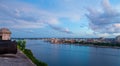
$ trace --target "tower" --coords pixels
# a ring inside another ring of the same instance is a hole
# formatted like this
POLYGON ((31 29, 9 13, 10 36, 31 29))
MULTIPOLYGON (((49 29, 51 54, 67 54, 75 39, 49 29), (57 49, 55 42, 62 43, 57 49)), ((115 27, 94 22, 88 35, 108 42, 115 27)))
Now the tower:
POLYGON ((1 28, 0 31, 0 40, 10 40, 11 33, 9 29, 5 28, 1 28))

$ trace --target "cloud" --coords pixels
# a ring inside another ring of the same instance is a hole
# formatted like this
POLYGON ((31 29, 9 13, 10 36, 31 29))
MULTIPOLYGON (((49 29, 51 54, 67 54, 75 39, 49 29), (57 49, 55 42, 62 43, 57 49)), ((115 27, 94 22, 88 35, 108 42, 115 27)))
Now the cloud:
POLYGON ((39 28, 44 27, 46 23, 49 23, 55 25, 59 23, 58 18, 54 16, 55 15, 51 13, 42 9, 40 9, 32 5, 26 3, 14 1, 16 3, 9 2, 11 3, 9 3, 5 1, 4 1, 0 3, 0 25, 1 23, 0 27, 4 27, 15 28, 39 28))
POLYGON ((109 2, 109 0, 103 0, 102 5, 103 9, 101 10, 92 8, 92 7, 87 8, 87 9, 89 13, 87 14, 86 15, 89 20, 90 20, 89 25, 92 30, 96 32, 103 33, 105 33, 104 35, 108 35, 106 33, 110 34, 117 33, 119 33, 120 32, 119 28, 120 30, 120 12, 119 12, 115 9, 113 8, 109 2))
MULTIPOLYGON (((52 13, 42 9, 36 7, 27 3, 19 2, 19 3, 16 1, 15 0, 13 4, 12 2, 9 3, 5 1, 4 0, 1 4, 0 2, 0 17, 1 15, 0 20, 1 18, 0 23, 1 24, 0 27, 16 28, 42 28, 46 26, 47 25, 51 27, 52 29, 62 32, 69 34, 73 32, 69 31, 69 29, 60 27, 61 26, 57 26, 60 22, 59 23, 59 18, 64 17, 68 17, 68 16, 64 14, 64 15, 59 14, 55 13, 52 13)), ((75 15, 74 17, 76 17, 75 15)))
POLYGON ((61 32, 69 34, 73 34, 74 33, 67 28, 65 28, 53 25, 49 24, 48 23, 49 27, 50 27, 55 30, 61 32))

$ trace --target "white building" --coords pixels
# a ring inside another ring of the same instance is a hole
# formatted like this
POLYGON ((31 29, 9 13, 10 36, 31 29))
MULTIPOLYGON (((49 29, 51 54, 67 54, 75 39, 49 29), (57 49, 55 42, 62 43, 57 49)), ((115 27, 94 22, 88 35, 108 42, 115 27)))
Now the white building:
POLYGON ((1 28, 0 31, 0 40, 10 40, 11 33, 9 29, 5 28, 1 28))
POLYGON ((116 37, 116 42, 120 43, 120 35, 116 37))

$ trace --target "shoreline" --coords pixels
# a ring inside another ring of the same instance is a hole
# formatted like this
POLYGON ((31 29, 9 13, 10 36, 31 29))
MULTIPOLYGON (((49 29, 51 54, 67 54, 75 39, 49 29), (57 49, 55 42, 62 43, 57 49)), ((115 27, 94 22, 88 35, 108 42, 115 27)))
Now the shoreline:
POLYGON ((34 66, 36 66, 36 64, 32 62, 31 58, 30 60, 29 57, 26 56, 24 52, 19 49, 17 50, 24 55, 30 63, 34 66))
POLYGON ((111 48, 116 49, 120 49, 120 47, 114 46, 116 47, 108 46, 104 46, 92 45, 86 45, 80 44, 78 45, 85 46, 95 47, 98 48, 96 47, 103 48, 111 48))
MULTIPOLYGON (((111 48, 116 49, 120 49, 120 47, 118 46, 105 46, 99 45, 87 44, 83 44, 71 43, 59 43, 61 44, 70 45, 83 46, 95 47, 98 48, 96 47, 103 48, 111 48)), ((50 43, 53 44, 55 43, 50 43)))
POLYGON ((17 43, 17 49, 21 51, 27 58, 30 58, 28 59, 32 61, 31 62, 35 64, 37 66, 46 66, 48 65, 44 62, 42 62, 42 61, 37 59, 34 55, 31 50, 26 48, 26 41, 24 40, 18 40, 17 43))

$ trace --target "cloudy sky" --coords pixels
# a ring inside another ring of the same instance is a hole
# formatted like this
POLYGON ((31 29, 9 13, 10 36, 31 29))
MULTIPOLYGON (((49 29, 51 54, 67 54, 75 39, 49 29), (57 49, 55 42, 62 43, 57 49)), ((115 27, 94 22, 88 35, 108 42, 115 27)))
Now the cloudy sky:
POLYGON ((104 37, 114 37, 118 35, 120 35, 120 0, 0 0, 0 28, 4 28, 5 27, 9 28, 12 32, 12 37, 62 37, 85 38, 104 37))

